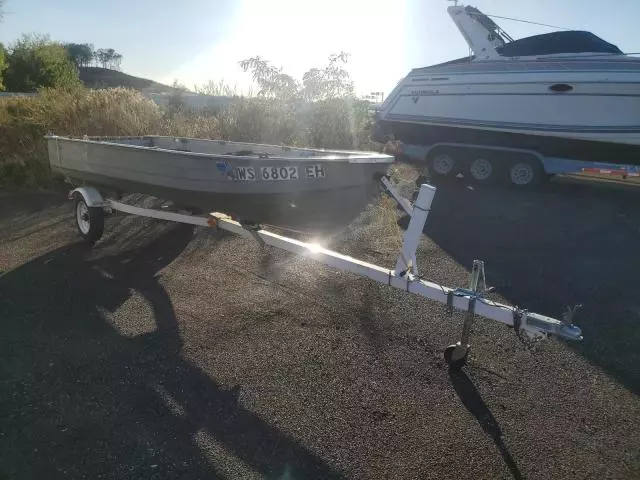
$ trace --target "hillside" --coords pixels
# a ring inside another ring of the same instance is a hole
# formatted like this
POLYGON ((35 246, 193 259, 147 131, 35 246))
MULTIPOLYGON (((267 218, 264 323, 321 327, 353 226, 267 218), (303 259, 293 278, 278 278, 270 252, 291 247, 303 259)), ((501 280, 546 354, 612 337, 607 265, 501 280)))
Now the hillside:
POLYGON ((158 92, 174 93, 175 89, 169 86, 147 79, 126 74, 120 71, 97 67, 81 67, 79 70, 79 75, 82 82, 89 88, 103 88, 124 87, 139 90, 152 90, 158 92))
POLYGON ((122 87, 129 88, 141 91, 149 98, 159 105, 165 105, 169 104, 172 94, 180 92, 181 103, 187 106, 198 109, 206 108, 212 111, 217 111, 233 102, 232 97, 222 96, 213 96, 181 91, 172 87, 147 79, 126 74, 117 70, 95 67, 81 67, 79 71, 80 78, 86 87, 96 89, 122 87))

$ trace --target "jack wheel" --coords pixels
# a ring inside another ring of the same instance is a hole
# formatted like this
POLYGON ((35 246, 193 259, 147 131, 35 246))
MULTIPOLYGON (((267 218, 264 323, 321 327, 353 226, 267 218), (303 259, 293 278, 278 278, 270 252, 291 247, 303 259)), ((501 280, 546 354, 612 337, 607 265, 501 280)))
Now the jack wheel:
POLYGON ((468 355, 470 347, 468 345, 464 346, 459 343, 451 345, 446 348, 444 352, 444 358, 448 365, 453 369, 459 369, 464 366, 467 362, 468 355))

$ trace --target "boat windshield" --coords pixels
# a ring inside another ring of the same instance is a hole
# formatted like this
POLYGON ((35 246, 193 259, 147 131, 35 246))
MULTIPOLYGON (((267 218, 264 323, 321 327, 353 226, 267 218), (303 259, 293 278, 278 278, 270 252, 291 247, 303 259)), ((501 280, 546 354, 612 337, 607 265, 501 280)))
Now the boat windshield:
POLYGON ((590 32, 586 31, 559 31, 527 37, 507 43, 503 46, 495 49, 500 55, 508 57, 542 55, 568 53, 599 53, 624 54, 617 46, 607 42, 590 32))

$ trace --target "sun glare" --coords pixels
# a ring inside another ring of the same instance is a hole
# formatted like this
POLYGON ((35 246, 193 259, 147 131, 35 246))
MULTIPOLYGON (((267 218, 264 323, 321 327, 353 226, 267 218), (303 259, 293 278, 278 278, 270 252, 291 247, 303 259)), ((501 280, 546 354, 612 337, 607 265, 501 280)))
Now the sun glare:
POLYGON ((324 250, 324 247, 321 245, 317 243, 308 243, 307 245, 310 252, 313 253, 318 253, 324 250))
POLYGON ((373 90, 390 89, 403 73, 402 36, 372 35, 372 30, 387 26, 401 30, 404 19, 403 7, 394 4, 393 9, 388 2, 356 0, 347 2, 335 0, 301 2, 292 0, 275 0, 268 2, 257 0, 245 0, 237 11, 231 33, 222 41, 212 45, 200 55, 167 76, 167 82, 176 79, 189 86, 203 84, 211 80, 222 80, 242 91, 246 91, 252 83, 249 75, 241 71, 238 61, 258 54, 298 79, 310 68, 323 66, 330 54, 345 51, 351 54, 348 67, 359 93, 368 93, 373 90))

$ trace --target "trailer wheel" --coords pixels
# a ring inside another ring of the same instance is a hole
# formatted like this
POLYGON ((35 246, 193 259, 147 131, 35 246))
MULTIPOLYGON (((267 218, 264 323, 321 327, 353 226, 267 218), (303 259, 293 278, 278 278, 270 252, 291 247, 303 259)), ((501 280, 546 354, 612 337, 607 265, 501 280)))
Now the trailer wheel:
POLYGON ((544 172, 540 163, 537 159, 521 158, 510 164, 508 168, 509 181, 513 185, 520 187, 531 187, 537 185, 542 182, 544 176, 544 172))
POLYGON ((482 155, 475 156, 469 164, 469 174, 473 180, 479 183, 490 183, 496 176, 496 169, 495 161, 482 155))
POLYGON ((427 158, 427 164, 429 172, 436 176, 442 177, 451 176, 455 173, 456 162, 453 156, 450 153, 440 152, 431 154, 427 158))
POLYGON ((102 207, 88 207, 84 198, 80 195, 76 195, 74 204, 74 208, 77 228, 83 238, 91 243, 94 243, 100 239, 104 230, 104 211, 102 207))
POLYGON ((449 345, 444 352, 444 358, 448 365, 453 369, 459 369, 465 365, 467 361, 468 357, 469 350, 469 346, 462 345, 459 343, 453 345, 449 345))

